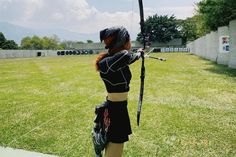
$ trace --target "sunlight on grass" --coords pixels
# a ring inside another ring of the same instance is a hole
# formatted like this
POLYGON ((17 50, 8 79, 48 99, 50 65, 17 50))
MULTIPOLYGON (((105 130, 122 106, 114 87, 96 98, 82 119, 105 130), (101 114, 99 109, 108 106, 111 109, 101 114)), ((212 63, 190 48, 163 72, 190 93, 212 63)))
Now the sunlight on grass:
MULTIPOLYGON (((132 74, 131 89, 129 93, 129 110, 132 126, 133 133, 125 147, 124 157, 189 156, 236 156, 236 70, 228 68, 186 53, 162 53, 154 55, 167 58, 167 62, 160 62, 156 60, 146 59, 146 72, 143 107, 141 117, 141 126, 138 128, 136 124, 136 115, 139 92, 140 62, 134 63, 131 67, 132 74)), ((0 59, 0 145, 58 155, 64 157, 79 157, 77 156, 89 157, 94 156, 93 146, 90 135, 93 124, 94 112, 94 107, 105 100, 106 93, 103 83, 94 69, 94 60, 96 56, 78 56, 74 57, 60 57, 24 59, 0 59)))

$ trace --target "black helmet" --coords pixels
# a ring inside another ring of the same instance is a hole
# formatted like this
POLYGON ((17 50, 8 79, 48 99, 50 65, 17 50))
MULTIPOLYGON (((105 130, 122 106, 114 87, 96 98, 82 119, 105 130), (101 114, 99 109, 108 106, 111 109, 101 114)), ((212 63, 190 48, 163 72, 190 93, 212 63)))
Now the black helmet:
POLYGON ((108 49, 117 48, 121 47, 127 43, 130 39, 130 36, 126 28, 125 28, 121 26, 119 27, 115 27, 107 28, 101 31, 100 32, 100 38, 101 42, 107 38, 109 37, 113 37, 113 39, 111 43, 104 48, 108 49))

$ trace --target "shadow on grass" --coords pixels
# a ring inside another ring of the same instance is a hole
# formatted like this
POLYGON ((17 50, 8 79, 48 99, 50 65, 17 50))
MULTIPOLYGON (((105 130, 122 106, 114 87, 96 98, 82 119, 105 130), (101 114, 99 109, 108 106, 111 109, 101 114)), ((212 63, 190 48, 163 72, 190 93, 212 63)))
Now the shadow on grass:
MULTIPOLYGON (((213 66, 210 68, 204 69, 207 71, 218 74, 230 76, 228 77, 236 77, 236 69, 229 68, 227 65, 222 65, 215 63, 217 62, 211 61, 210 60, 197 56, 200 60, 207 61, 205 64, 213 66)), ((190 55, 192 55, 191 53, 190 55)))
POLYGON ((228 77, 236 77, 236 69, 229 68, 227 65, 221 65, 217 64, 214 62, 208 62, 209 65, 213 65, 212 66, 211 68, 204 69, 207 71, 218 74, 230 76, 228 77))

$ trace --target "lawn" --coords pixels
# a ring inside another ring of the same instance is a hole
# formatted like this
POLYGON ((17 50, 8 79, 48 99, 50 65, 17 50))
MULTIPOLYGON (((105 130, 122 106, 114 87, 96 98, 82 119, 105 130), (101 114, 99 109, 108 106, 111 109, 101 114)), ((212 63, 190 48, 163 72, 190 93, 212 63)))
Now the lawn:
MULTIPOLYGON (((140 61, 131 65, 131 70, 133 75, 130 87, 129 98, 129 110, 132 126, 133 133, 129 142, 125 144, 124 157, 165 157, 169 156, 188 157, 190 156, 195 157, 203 156, 210 157, 231 157, 236 156, 236 70, 231 69, 200 58, 187 53, 166 53, 162 54, 155 54, 154 56, 161 56, 169 59, 165 62, 150 59, 146 59, 146 73, 143 106, 142 110, 140 128, 136 124, 136 116, 140 82, 139 78, 140 72, 140 61)), ((75 56, 21 59, 4 59, 0 60, 0 146, 4 146, 28 150, 57 155, 63 157, 93 157, 94 153, 90 135, 93 124, 94 114, 94 107, 105 100, 106 92, 102 81, 100 80, 99 75, 94 69, 94 60, 96 56, 75 56)))

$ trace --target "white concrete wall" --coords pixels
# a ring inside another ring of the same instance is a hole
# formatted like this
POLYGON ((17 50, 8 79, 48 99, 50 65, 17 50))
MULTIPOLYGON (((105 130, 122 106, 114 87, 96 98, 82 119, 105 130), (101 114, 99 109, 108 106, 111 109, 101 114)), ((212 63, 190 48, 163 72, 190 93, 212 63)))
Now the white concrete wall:
POLYGON ((199 50, 200 56, 205 58, 206 56, 206 52, 205 54, 207 44, 206 46, 206 36, 204 36, 200 38, 200 44, 198 48, 199 48, 199 50))
POLYGON ((5 58, 5 53, 1 52, 1 49, 0 51, 0 58, 5 58))
POLYGON ((200 53, 200 49, 199 49, 201 45, 201 44, 200 40, 202 39, 198 38, 195 43, 196 48, 195 51, 196 55, 201 56, 203 54, 200 53))
POLYGON ((234 68, 236 68, 236 20, 232 20, 234 21, 231 21, 229 26, 230 40, 230 54, 229 67, 234 68))
POLYGON ((189 42, 187 45, 187 46, 189 50, 191 54, 192 52, 193 46, 193 42, 189 42))
POLYGON ((57 56, 57 51, 53 50, 47 50, 47 53, 46 51, 45 56, 57 56))
MULTIPOLYGON (((219 48, 217 58, 217 63, 219 64, 228 65, 229 63, 230 55, 229 51, 228 53, 222 53, 220 49, 220 46, 219 48)), ((229 36, 229 27, 227 26, 223 26, 225 27, 219 27, 218 30, 218 37, 220 43, 220 38, 223 36, 229 36)))
POLYGON ((196 55, 195 46, 195 42, 193 41, 187 44, 187 48, 189 49, 189 52, 196 55))
POLYGON ((219 48, 219 44, 218 31, 213 32, 213 30, 210 34, 210 39, 211 37, 210 44, 210 52, 209 57, 211 58, 208 58, 212 61, 215 61, 216 63, 217 57, 217 56, 219 48))
POLYGON ((196 54, 196 42, 193 42, 193 54, 197 55, 196 54))
POLYGON ((236 68, 236 20, 232 20, 234 21, 231 21, 229 26, 219 27, 217 31, 213 32, 213 31, 210 33, 187 44, 187 48, 189 48, 191 53, 210 60, 218 63, 219 64, 227 65, 232 68, 236 68), (223 36, 229 36, 230 41, 229 46, 230 44, 230 52, 226 53, 222 53, 220 50, 220 37, 222 37, 223 36))
POLYGON ((203 58, 210 59, 210 54, 211 52, 210 47, 211 41, 210 43, 211 38, 210 33, 205 36, 206 40, 206 44, 205 42, 206 46, 205 57, 203 58))
POLYGON ((34 52, 34 50, 30 51, 26 50, 28 51, 20 51, 23 53, 23 57, 26 58, 30 58, 32 52, 33 54, 34 52))
POLYGON ((41 52, 41 56, 39 57, 49 56, 57 56, 57 51, 55 50, 0 50, 0 59, 9 58, 29 58, 38 57, 37 55, 40 51, 41 52))

